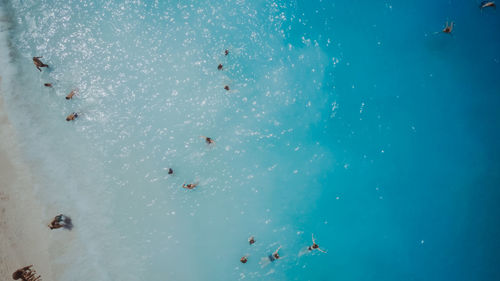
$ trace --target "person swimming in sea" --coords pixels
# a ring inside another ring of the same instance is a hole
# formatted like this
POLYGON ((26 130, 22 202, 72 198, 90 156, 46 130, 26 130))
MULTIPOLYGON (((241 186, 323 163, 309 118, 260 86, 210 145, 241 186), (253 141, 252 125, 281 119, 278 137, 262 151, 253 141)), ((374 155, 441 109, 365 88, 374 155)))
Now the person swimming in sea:
POLYGON ((48 67, 46 68, 50 67, 48 65, 43 63, 40 59, 41 58, 43 58, 43 56, 39 56, 41 57, 33 57, 33 61, 36 67, 39 71, 43 71, 40 69, 43 67, 48 67))
POLYGON ((29 265, 31 266, 26 266, 17 270, 12 274, 12 278, 15 280, 19 280, 20 279, 23 281, 36 281, 40 280, 41 281, 41 277, 40 274, 37 278, 36 273, 37 272, 33 269, 32 268, 33 265, 29 265))
POLYGON ((54 218, 49 225, 48 225, 51 230, 54 229, 62 228, 63 227, 67 229, 71 230, 73 226, 72 223, 71 218, 62 214, 55 216, 54 218))
POLYGON ((221 64, 219 64, 217 68, 219 70, 223 70, 223 65, 221 64))
POLYGON ((248 240, 249 244, 251 245, 255 243, 255 241, 254 236, 251 236, 248 240))
POLYGON ((313 244, 310 246, 308 248, 309 251, 316 250, 321 251, 319 252, 327 253, 327 252, 319 248, 318 244, 316 244, 313 234, 312 235, 312 240, 313 244))
POLYGON ((279 249, 280 251, 281 246, 279 246, 277 250, 273 252, 274 253, 268 256, 268 257, 271 262, 275 262, 274 261, 279 259, 280 257, 278 253, 279 249))
POLYGON ((210 145, 211 144, 215 144, 215 142, 212 138, 204 136, 199 136, 202 138, 204 138, 206 143, 210 145))
POLYGON ((224 89, 227 91, 231 90, 230 89, 228 85, 227 85, 223 87, 225 88, 224 89))
POLYGON ((47 87, 51 88, 52 86, 52 84, 50 83, 44 83, 44 86, 47 87))
POLYGON ((261 266, 263 268, 267 266, 272 263, 278 259, 283 258, 279 255, 278 251, 282 248, 281 247, 280 245, 273 253, 267 256, 261 258, 259 263, 261 266))
POLYGON ((494 1, 482 1, 480 5, 480 9, 482 10, 482 9, 487 7, 491 7, 496 9, 496 5, 494 1))
POLYGON ((199 183, 187 184, 185 182, 182 186, 183 188, 188 189, 194 189, 198 184, 199 183))
POLYGON ((441 31, 444 33, 451 34, 451 33, 453 29, 454 23, 453 20, 449 26, 447 21, 446 24, 445 28, 441 31))
POLYGON ((242 258, 241 256, 240 262, 244 264, 244 262, 245 264, 248 260, 247 256, 243 256, 242 258))
POLYGON ((170 175, 174 173, 172 168, 168 168, 168 174, 170 175))
POLYGON ((16 280, 23 278, 23 280, 25 276, 29 276, 31 274, 33 265, 29 265, 22 268, 18 269, 12 274, 12 278, 15 280, 16 280))
POLYGON ((76 90, 72 90, 65 98, 67 100, 68 100, 72 99, 75 94, 76 94, 78 90, 74 89, 76 90))
POLYGON ((72 121, 74 120, 79 116, 78 113, 75 112, 71 113, 71 114, 67 116, 66 121, 72 121))
POLYGON ((224 53, 226 57, 229 53, 230 52, 226 49, 224 53))

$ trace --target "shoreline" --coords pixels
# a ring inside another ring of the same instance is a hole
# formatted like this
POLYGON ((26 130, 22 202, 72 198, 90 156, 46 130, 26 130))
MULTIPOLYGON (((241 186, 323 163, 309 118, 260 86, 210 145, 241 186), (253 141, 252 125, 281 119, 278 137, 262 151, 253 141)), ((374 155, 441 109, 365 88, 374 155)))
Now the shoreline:
MULTIPOLYGON (((49 230, 46 225, 49 221, 45 222, 43 206, 35 195, 32 174, 20 151, 16 141, 16 133, 10 122, 5 109, 1 89, 0 92, 0 219, 0 280, 11 280, 13 272, 19 268, 33 264, 33 267, 42 280, 54 280, 51 266, 49 230)), ((0 88, 3 81, 0 76, 0 88)))

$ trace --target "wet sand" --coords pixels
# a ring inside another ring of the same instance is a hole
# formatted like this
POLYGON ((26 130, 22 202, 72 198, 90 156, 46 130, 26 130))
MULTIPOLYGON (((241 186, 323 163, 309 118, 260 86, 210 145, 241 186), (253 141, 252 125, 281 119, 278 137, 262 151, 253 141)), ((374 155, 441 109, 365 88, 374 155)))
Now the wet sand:
MULTIPOLYGON (((49 248, 50 231, 47 226, 50 219, 44 217, 44 208, 35 195, 33 181, 28 166, 24 161, 16 143, 15 131, 8 119, 0 92, 0 280, 12 280, 12 273, 19 268, 33 264, 33 268, 42 276, 42 280, 54 280, 51 268, 49 248)), ((2 85, 0 77, 0 90, 2 85)))

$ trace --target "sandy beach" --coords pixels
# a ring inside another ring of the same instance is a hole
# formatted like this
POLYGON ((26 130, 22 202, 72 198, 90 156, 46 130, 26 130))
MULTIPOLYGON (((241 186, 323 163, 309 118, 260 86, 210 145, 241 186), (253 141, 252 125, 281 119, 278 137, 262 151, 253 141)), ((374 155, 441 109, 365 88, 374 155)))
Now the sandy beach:
POLYGON ((50 233, 46 225, 48 222, 44 215, 43 207, 37 199, 33 190, 33 182, 29 169, 23 160, 16 142, 15 130, 11 125, 5 110, 1 93, 0 94, 0 220, 0 280, 12 280, 12 273, 19 268, 33 264, 33 268, 42 276, 42 280, 54 280, 50 264, 49 241, 50 233))

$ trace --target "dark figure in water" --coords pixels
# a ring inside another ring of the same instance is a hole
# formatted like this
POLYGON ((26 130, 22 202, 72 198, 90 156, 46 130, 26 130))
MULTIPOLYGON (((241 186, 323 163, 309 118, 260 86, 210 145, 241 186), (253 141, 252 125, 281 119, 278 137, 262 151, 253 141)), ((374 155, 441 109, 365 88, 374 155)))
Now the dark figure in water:
POLYGON ((452 21, 450 25, 449 26, 447 21, 446 23, 446 24, 445 28, 441 31, 444 33, 451 34, 451 31, 452 33, 454 23, 452 21))
POLYGON ((227 85, 223 88, 228 91, 230 90, 230 89, 228 85, 227 85))
POLYGON ((49 225, 48 225, 51 230, 53 229, 64 228, 70 230, 72 229, 73 225, 70 217, 61 214, 57 216, 56 216, 49 225))
POLYGON ((212 138, 204 136, 200 136, 200 137, 205 138, 205 142, 210 145, 211 144, 215 144, 215 142, 212 138))
POLYGON ((240 259, 240 262, 244 264, 245 263, 249 260, 246 258, 248 257, 244 256, 240 259))
POLYGON ((279 256, 278 252, 281 247, 281 246, 274 252, 272 252, 274 253, 268 256, 268 257, 271 262, 273 262, 281 257, 279 256))
POLYGON ((36 281, 40 280, 41 281, 41 278, 40 274, 37 278, 36 273, 36 271, 30 268, 34 265, 30 265, 19 269, 15 271, 12 275, 13 280, 17 280, 21 279, 23 281, 36 281))
POLYGON ((255 242, 254 236, 251 236, 248 240, 250 245, 254 244, 255 242))
POLYGON ((66 121, 71 121, 75 120, 78 116, 78 113, 74 112, 73 113, 67 116, 66 121))
POLYGON ((50 83, 44 83, 44 86, 47 87, 51 88, 52 86, 52 84, 50 83))
POLYGON ((168 169, 168 173, 169 175, 173 174, 173 169, 171 168, 168 169))
POLYGON ((217 68, 219 70, 223 70, 223 65, 221 64, 219 64, 217 68))
POLYGON ((315 243, 315 240, 313 234, 312 235, 312 241, 314 243, 310 246, 308 248, 309 251, 316 250, 321 251, 319 252, 327 253, 327 252, 319 248, 319 245, 315 243))
POLYGON ((480 7, 481 11, 484 8, 488 7, 492 7, 496 9, 496 5, 494 1, 482 1, 480 7))
POLYGON ((40 58, 44 58, 41 56, 39 57, 33 57, 33 61, 36 67, 39 71, 43 71, 41 69, 41 67, 50 67, 42 62, 40 59, 40 58))
POLYGON ((64 98, 67 100, 69 100, 73 98, 73 97, 77 92, 77 90, 73 90, 64 98))
POLYGON ((225 55, 226 57, 229 53, 230 52, 226 49, 224 53, 225 53, 225 55))
POLYGON ((30 266, 26 266, 17 270, 12 274, 12 278, 15 280, 17 280, 24 277, 22 276, 26 274, 26 273, 30 273, 32 271, 31 268, 34 265, 28 265, 30 266))
POLYGON ((199 183, 189 184, 184 183, 182 187, 186 189, 194 189, 198 184, 199 183))

